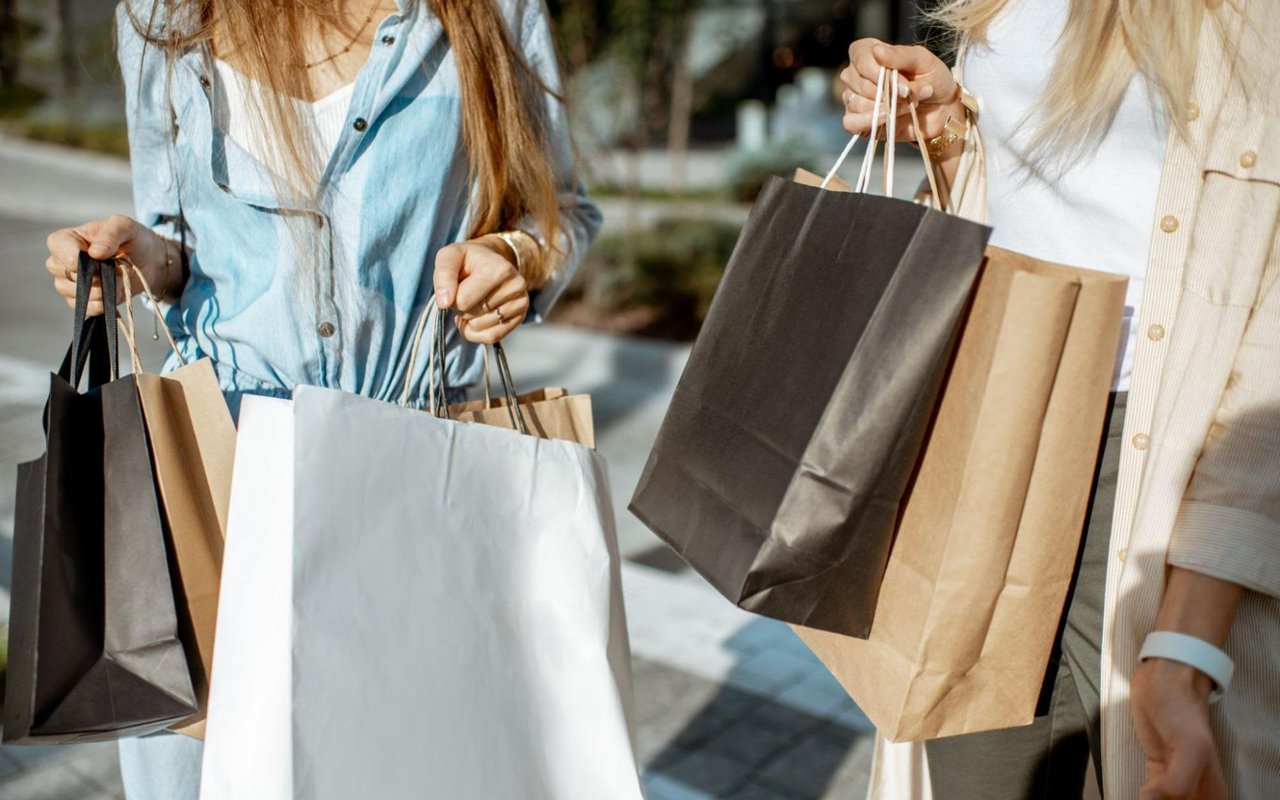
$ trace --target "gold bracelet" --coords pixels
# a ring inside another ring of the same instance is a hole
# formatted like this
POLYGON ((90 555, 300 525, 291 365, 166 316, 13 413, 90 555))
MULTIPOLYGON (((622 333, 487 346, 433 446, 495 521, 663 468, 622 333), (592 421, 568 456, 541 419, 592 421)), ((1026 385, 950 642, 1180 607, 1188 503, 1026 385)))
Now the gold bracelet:
POLYGON ((936 159, 945 154, 956 142, 965 138, 966 130, 964 123, 959 122, 949 115, 943 127, 943 132, 939 135, 926 140, 926 145, 929 155, 936 159))
POLYGON ((935 158, 939 158, 957 142, 963 140, 967 134, 967 123, 971 123, 976 116, 978 109, 977 101, 961 84, 956 83, 956 95, 952 102, 958 99, 964 110, 964 120, 957 120, 949 115, 943 127, 942 133, 926 140, 925 144, 929 155, 935 158))
POLYGON ((516 261, 516 269, 527 281, 531 289, 540 288, 545 281, 543 266, 543 259, 540 258, 542 246, 532 235, 522 230, 514 230, 497 232, 493 234, 504 242, 514 253, 516 261), (539 274, 530 274, 536 269, 539 274))
POLYGON ((524 260, 522 254, 515 237, 511 231, 502 231, 492 234, 504 242, 511 250, 515 258, 515 264, 517 271, 524 277, 528 277, 524 269, 524 260))

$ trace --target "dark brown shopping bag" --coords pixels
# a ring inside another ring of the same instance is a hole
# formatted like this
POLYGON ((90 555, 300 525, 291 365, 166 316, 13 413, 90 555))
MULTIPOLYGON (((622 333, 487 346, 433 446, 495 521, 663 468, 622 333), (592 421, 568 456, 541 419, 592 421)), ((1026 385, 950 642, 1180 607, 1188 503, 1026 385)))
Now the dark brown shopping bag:
POLYGON ((634 496, 630 509, 732 602, 757 613, 848 635, 867 636, 902 496, 934 405, 959 318, 970 296, 989 228, 893 197, 834 191, 775 178, 769 180, 752 210, 692 352, 634 496))
POLYGON ((60 372, 52 377, 46 416, 46 454, 19 469, 14 539, 8 681, 4 711, 4 742, 25 744, 87 741, 157 730, 195 712, 196 702, 180 634, 163 524, 138 391, 133 377, 117 378, 115 315, 85 320, 91 281, 99 274, 106 296, 116 294, 115 267, 81 255, 73 344, 60 372), (90 390, 82 395, 77 389, 86 361, 90 362, 90 390))
MULTIPOLYGON (((200 711, 170 728, 195 738, 202 738, 213 654, 217 608, 235 445, 235 427, 209 358, 196 360, 164 375, 143 374, 135 352, 135 375, 151 447, 152 458, 177 575, 175 589, 182 635, 200 711)), ((134 328, 130 306, 126 306, 130 346, 133 353, 134 328)), ((164 321, 159 320, 175 353, 181 354, 164 321)), ((147 292, 151 294, 140 271, 136 273, 147 292)))
POLYGON ((894 740, 920 740, 1027 724, 1032 720, 1075 563, 1093 477, 1118 342, 1127 280, 1121 276, 1055 265, 991 247, 910 492, 885 575, 869 641, 798 627, 798 634, 825 663, 883 735, 894 740))

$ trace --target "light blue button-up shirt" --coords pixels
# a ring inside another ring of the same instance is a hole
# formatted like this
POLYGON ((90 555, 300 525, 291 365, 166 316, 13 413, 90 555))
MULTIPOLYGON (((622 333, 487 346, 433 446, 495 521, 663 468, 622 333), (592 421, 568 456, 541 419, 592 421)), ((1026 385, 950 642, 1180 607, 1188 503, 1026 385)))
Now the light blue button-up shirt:
MULTIPOLYGON (((190 281, 166 316, 185 358, 210 357, 233 407, 241 393, 287 396, 297 384, 332 387, 383 400, 398 400, 406 379, 417 405, 427 396, 425 357, 407 375, 411 340, 418 315, 431 296, 434 259, 439 248, 467 238, 470 185, 462 133, 460 88, 455 62, 441 24, 423 0, 398 0, 398 10, 378 23, 370 56, 356 78, 343 132, 321 176, 315 211, 298 212, 305 204, 282 199, 268 167, 219 130, 216 104, 225 102, 207 47, 194 47, 177 57, 169 82, 172 113, 165 92, 167 72, 164 55, 140 36, 123 3, 117 15, 119 54, 126 91, 136 219, 173 239, 180 208, 192 252, 190 281), (300 258, 298 231, 316 237, 315 257, 300 258), (170 120, 177 122, 176 145, 168 148, 170 120)), ((571 253, 549 284, 534 295, 533 319, 547 313, 598 230, 602 219, 576 178, 564 109, 555 97, 547 95, 548 126, 560 188, 564 231, 558 235, 571 253)), ((542 82, 558 91, 560 75, 543 0, 498 0, 512 38, 542 82)), ((481 353, 448 325, 447 375, 451 390, 477 383, 482 369, 481 353)), ((150 20, 152 0, 130 0, 135 19, 150 20)))

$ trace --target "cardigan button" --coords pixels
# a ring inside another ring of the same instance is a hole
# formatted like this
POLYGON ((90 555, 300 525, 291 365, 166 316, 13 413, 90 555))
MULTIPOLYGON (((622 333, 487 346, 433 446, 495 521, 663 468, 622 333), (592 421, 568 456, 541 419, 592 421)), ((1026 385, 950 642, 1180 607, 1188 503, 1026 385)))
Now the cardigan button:
POLYGON ((1149 328, 1147 334, 1149 339, 1153 341, 1161 341, 1164 337, 1166 332, 1164 327, 1159 324, 1152 324, 1149 328))
POLYGON ((333 323, 326 321, 320 323, 317 327, 317 332, 321 337, 326 338, 332 337, 336 331, 336 329, 333 323))
POLYGON ((1173 233, 1179 228, 1179 220, 1174 215, 1165 215, 1160 221, 1159 225, 1161 230, 1166 233, 1173 233))
POLYGON ((356 131, 364 131, 368 126, 367 121, 363 118, 358 118, 354 121, 353 126, 356 131))
POLYGON ((1147 434, 1139 433, 1134 436, 1132 440, 1133 446, 1138 450, 1142 451, 1148 449, 1150 442, 1150 438, 1147 434))
POLYGON ((1117 553, 1118 560, 1123 564, 1127 559, 1127 548, 1121 548, 1117 553))
POLYGON ((1252 150, 1248 150, 1241 154, 1239 161, 1240 166, 1247 169, 1252 167, 1256 164, 1257 156, 1256 152, 1252 150))
POLYGON ((1188 101, 1186 108, 1187 117, 1188 121, 1194 121, 1200 116, 1200 108, 1194 101, 1188 101))

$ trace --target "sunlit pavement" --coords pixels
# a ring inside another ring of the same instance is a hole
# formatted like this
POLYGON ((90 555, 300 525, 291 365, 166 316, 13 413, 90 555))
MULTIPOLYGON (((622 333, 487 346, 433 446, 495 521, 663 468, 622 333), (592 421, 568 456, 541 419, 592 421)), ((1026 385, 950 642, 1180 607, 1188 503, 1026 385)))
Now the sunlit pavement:
MULTIPOLYGON (((594 396, 600 450, 609 461, 618 518, 636 682, 637 741, 651 800, 792 800, 862 796, 872 749, 867 721, 785 625, 735 610, 624 510, 687 354, 687 347, 616 338, 558 326, 522 329, 510 342, 511 367, 519 386, 562 385, 594 396)), ((39 412, 47 390, 49 369, 61 359, 71 329, 68 309, 52 292, 44 268, 44 237, 55 228, 130 209, 127 166, 120 161, 0 138, 0 439, 0 613, 7 609, 15 464, 40 454, 39 412)), ((0 748, 0 796, 7 800, 100 800, 123 797, 112 744, 70 747, 0 748)), ((154 366, 163 351, 144 336, 145 359, 154 366)), ((714 212, 735 218, 742 210, 726 206, 714 212)), ((430 797, 430 776, 424 776, 424 796, 430 797)))

